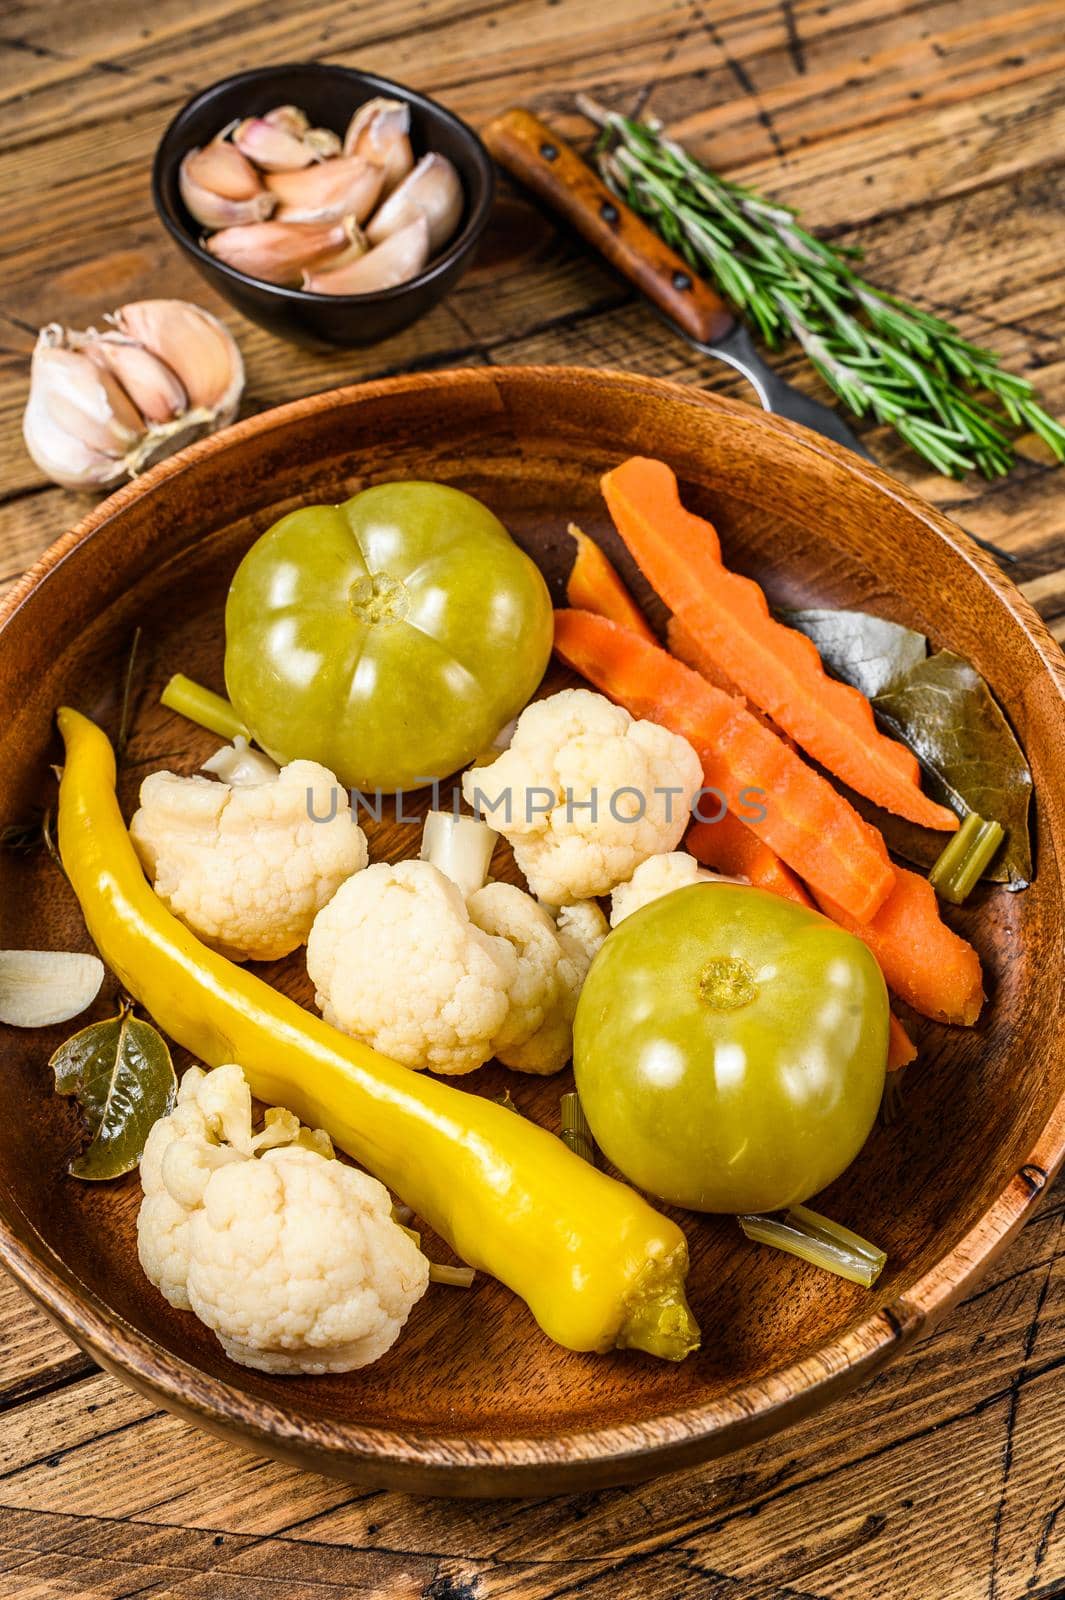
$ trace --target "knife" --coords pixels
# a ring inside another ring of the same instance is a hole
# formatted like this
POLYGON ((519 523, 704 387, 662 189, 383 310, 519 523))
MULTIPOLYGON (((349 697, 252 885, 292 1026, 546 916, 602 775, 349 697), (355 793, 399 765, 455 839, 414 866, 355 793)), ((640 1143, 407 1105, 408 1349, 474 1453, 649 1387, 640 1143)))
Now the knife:
POLYGON ((763 409, 807 426, 871 461, 872 457, 837 413, 781 379, 759 355, 745 325, 735 317, 718 294, 602 181, 570 146, 528 110, 513 107, 483 129, 484 141, 497 161, 560 214, 618 270, 644 294, 673 327, 700 351, 733 367, 750 382, 763 409))
MULTIPOLYGON (((597 173, 552 129, 525 108, 511 108, 483 128, 483 139, 497 162, 556 211, 644 295, 670 326, 700 351, 733 367, 750 382, 763 409, 804 425, 875 464, 875 459, 837 412, 784 381, 756 351, 748 330, 713 289, 602 181, 597 173)), ((1015 563, 1017 556, 972 533, 970 537, 1002 562, 1015 563)))

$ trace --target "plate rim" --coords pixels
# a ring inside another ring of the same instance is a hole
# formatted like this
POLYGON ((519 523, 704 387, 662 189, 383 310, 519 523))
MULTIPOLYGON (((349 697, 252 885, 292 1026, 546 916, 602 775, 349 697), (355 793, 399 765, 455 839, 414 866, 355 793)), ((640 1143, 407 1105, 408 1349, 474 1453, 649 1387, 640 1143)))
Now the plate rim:
MULTIPOLYGON (((1065 1159, 1065 1092, 1047 1117, 1026 1160, 953 1248, 934 1262, 910 1288, 813 1352, 707 1402, 608 1427, 540 1435, 528 1433, 473 1439, 469 1433, 424 1435, 318 1417, 253 1396, 175 1355, 112 1312, 90 1287, 79 1282, 48 1243, 31 1227, 39 1249, 17 1237, 7 1214, 18 1207, 16 1195, 0 1197, 0 1263, 100 1366, 199 1425, 238 1434, 247 1446, 320 1470, 403 1491, 460 1495, 541 1494, 612 1485, 677 1469, 753 1442, 827 1403, 870 1375, 930 1327, 972 1287, 1014 1236, 1065 1159)), ((1065 713, 1065 659, 1031 604, 949 517, 880 468, 817 434, 742 402, 666 379, 616 370, 567 365, 521 365, 495 368, 463 367, 393 376, 321 391, 244 419, 187 447, 103 500, 49 546, 0 602, 0 650, 10 621, 53 571, 129 505, 213 454, 312 415, 410 391, 548 381, 553 385, 604 385, 711 411, 723 410, 750 427, 777 432, 900 502, 988 584, 1026 636, 1065 713)))

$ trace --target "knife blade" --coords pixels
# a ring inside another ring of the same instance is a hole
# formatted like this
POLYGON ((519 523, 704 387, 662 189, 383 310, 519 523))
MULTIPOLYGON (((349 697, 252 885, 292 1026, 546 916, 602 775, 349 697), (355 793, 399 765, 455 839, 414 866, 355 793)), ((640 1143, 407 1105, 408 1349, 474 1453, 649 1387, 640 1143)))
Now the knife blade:
MULTIPOLYGON (((781 378, 755 348, 748 329, 709 285, 607 185, 564 139, 527 109, 515 106, 485 126, 482 137, 496 161, 561 216, 643 294, 673 330, 701 352, 734 368, 750 382, 763 409, 812 429, 876 465, 876 461, 837 411, 814 399, 781 378)), ((968 536, 1002 563, 1016 563, 1017 556, 976 535, 968 536)))

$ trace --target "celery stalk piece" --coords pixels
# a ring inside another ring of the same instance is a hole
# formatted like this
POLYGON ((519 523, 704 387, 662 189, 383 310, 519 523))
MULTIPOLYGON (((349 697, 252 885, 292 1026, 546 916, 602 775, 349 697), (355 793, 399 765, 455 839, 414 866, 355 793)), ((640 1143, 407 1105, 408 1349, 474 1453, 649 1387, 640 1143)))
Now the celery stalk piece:
POLYGON ((424 822, 420 856, 452 880, 467 899, 485 884, 499 834, 481 819, 447 812, 429 811, 424 822))
POLYGON ((172 676, 160 695, 161 704, 230 742, 240 736, 250 740, 252 735, 228 700, 180 673, 172 676))
POLYGON ((561 1101, 562 1140, 572 1152, 594 1167, 596 1163, 596 1149, 589 1124, 577 1093, 571 1092, 562 1096, 561 1101))
POLYGON ((801 1205, 795 1205, 782 1214, 768 1215, 741 1215, 737 1220, 745 1236, 754 1242, 773 1246, 832 1273, 867 1287, 875 1283, 887 1261, 886 1253, 857 1234, 826 1217, 801 1205))
POLYGON ((1004 838, 1004 830, 998 822, 985 820, 974 812, 970 812, 929 871, 929 881, 942 898, 954 904, 962 904, 993 860, 1004 838))
POLYGON ((466 1266, 454 1266, 437 1263, 430 1263, 429 1272, 429 1282, 465 1288, 471 1287, 474 1281, 475 1273, 473 1268, 466 1266))

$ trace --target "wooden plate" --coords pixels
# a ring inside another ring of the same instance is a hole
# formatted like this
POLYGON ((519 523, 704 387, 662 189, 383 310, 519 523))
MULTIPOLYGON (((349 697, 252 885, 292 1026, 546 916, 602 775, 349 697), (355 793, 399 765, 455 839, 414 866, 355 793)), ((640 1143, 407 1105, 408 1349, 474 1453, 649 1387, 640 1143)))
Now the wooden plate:
MULTIPOLYGON (((742 406, 649 378, 555 368, 478 370, 403 378, 319 395, 249 420, 192 448, 105 502, 51 549, 0 610, 0 822, 16 822, 53 797, 54 706, 66 698, 114 728, 131 633, 144 630, 122 799, 131 809, 141 775, 160 763, 191 772, 216 742, 158 708, 158 688, 178 668, 220 688, 225 586, 244 548, 282 512, 397 476, 451 482, 487 500, 560 588, 570 559, 567 520, 607 535, 597 477, 632 451, 662 456, 678 469, 687 501, 717 522, 731 563, 758 574, 774 601, 861 606, 916 626, 973 661, 994 687, 1027 749, 1037 786, 1038 881, 1024 894, 982 889, 954 921, 980 948, 993 998, 974 1031, 920 1025, 921 1062, 908 1073, 903 1121, 876 1130, 857 1163, 823 1198, 823 1209, 874 1237, 890 1252, 887 1272, 871 1294, 744 1242, 731 1219, 682 1218, 692 1248, 691 1299, 705 1336, 701 1353, 677 1368, 634 1355, 582 1358, 551 1345, 516 1298, 484 1278, 470 1292, 432 1288, 395 1348, 372 1368, 343 1377, 277 1380, 232 1366, 193 1316, 172 1311, 141 1275, 134 1253, 138 1179, 94 1187, 64 1175, 80 1136, 75 1108, 52 1093, 47 1057, 69 1028, 30 1033, 0 1028, 0 1259, 101 1365, 195 1422, 311 1469, 405 1490, 469 1495, 574 1490, 647 1476, 738 1447, 829 1401, 880 1366, 960 1296, 1017 1227, 1062 1157, 1065 1140, 1065 1045, 1062 1032, 1065 678, 1061 656, 1029 607, 954 526, 885 475, 816 437, 742 406)), ((88 948, 79 911, 65 882, 44 854, 0 857, 4 946, 88 948)), ((495 1094, 506 1082, 522 1110, 554 1127, 567 1076, 542 1081, 487 1068, 465 1086, 495 1094)), ((412 852, 416 827, 383 821, 370 845, 375 854, 412 852)), ((267 974, 309 1002, 299 956, 267 974)), ((113 984, 91 1014, 113 1007, 113 984)))

